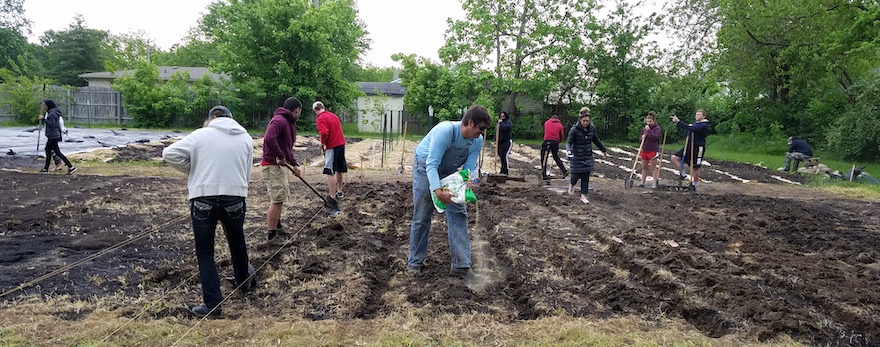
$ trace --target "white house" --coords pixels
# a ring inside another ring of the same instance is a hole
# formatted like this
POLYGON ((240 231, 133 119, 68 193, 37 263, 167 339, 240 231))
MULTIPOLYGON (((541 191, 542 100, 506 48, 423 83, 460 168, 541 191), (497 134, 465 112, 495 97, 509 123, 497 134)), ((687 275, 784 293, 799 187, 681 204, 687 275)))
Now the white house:
POLYGON ((358 130, 361 132, 381 133, 383 129, 383 123, 387 122, 387 131, 394 133, 398 133, 402 131, 404 111, 404 97, 406 90, 401 85, 401 79, 396 79, 391 82, 357 82, 360 89, 366 95, 358 98, 355 102, 355 107, 358 111, 358 130))

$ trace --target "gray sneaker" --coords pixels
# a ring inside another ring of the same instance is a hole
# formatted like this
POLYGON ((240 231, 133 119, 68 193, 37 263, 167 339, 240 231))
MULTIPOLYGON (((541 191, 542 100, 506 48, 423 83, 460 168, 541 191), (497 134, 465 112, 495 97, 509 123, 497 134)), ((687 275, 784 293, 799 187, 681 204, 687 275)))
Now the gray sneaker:
POLYGON ((407 269, 407 275, 414 276, 421 274, 422 270, 422 267, 408 266, 407 269))
POLYGON ((656 189, 658 188, 658 184, 656 180, 653 184, 652 182, 651 189, 656 189))
POLYGON ((645 187, 645 184, 641 182, 640 182, 636 184, 635 187, 645 187))

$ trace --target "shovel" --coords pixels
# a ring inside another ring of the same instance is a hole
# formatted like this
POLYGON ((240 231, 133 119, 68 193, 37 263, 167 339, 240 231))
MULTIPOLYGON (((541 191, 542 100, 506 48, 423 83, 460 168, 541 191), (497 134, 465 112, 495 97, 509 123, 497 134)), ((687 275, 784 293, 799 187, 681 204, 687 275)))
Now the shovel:
POLYGON ((404 165, 404 160, 405 148, 407 129, 408 121, 404 122, 404 127, 403 138, 401 142, 401 159, 400 166, 398 169, 398 174, 403 174, 405 170, 404 165))
POLYGON ((630 189, 632 188, 634 184, 633 182, 633 178, 635 174, 636 165, 638 164, 640 157, 640 153, 641 153, 646 136, 643 136, 640 143, 638 151, 635 156, 633 166, 629 176, 625 181, 625 187, 626 189, 630 189))
MULTIPOLYGON (((338 215, 340 212, 337 201, 332 198, 326 198, 323 196, 314 188, 301 176, 293 175, 297 177, 309 188, 320 198, 323 200, 324 204, 323 206, 329 209, 329 213, 332 215, 338 215)), ((295 172, 294 167, 287 163, 286 164, 287 168, 292 172, 295 172)))

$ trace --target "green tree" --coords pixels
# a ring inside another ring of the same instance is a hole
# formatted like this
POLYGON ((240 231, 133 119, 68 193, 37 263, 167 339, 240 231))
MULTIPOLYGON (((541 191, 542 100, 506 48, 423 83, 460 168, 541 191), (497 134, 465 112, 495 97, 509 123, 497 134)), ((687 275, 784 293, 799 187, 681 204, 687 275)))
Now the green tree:
POLYGON ((217 45, 202 34, 198 28, 192 28, 185 38, 183 43, 179 44, 175 44, 166 52, 157 53, 155 62, 161 66, 179 66, 202 67, 211 67, 211 61, 217 59, 217 45))
POLYGON ((190 41, 183 44, 175 44, 166 52, 159 52, 156 56, 155 61, 158 65, 167 66, 211 67, 210 62, 216 57, 216 45, 212 43, 203 41, 190 41))
POLYGON ((229 108, 233 113, 233 117, 241 124, 245 126, 250 126, 249 121, 245 116, 245 112, 238 112, 239 108, 235 107, 243 104, 241 99, 238 95, 237 91, 230 81, 226 80, 214 80, 207 75, 205 78, 195 81, 190 89, 194 94, 195 97, 192 104, 195 109, 193 114, 200 115, 190 121, 190 125, 198 125, 206 114, 207 110, 216 105, 223 105, 229 108))
POLYGON ((0 28, 7 28, 15 30, 21 33, 30 33, 29 27, 31 23, 24 15, 24 10, 23 6, 24 0, 0 0, 0 28))
POLYGON ((798 134, 815 143, 824 143, 823 138, 836 119, 838 111, 858 101, 851 88, 876 75, 875 69, 880 63, 879 45, 880 27, 875 25, 880 16, 880 5, 876 1, 820 0, 807 0, 802 2, 743 0, 676 0, 673 16, 678 18, 679 29, 690 27, 691 32, 704 33, 717 32, 717 52, 711 42, 701 45, 718 55, 716 69, 723 71, 732 93, 741 97, 735 120, 736 126, 747 131, 763 131, 767 129, 779 129, 779 133, 798 134))
POLYGON ((12 68, 13 63, 17 60, 19 56, 25 54, 28 47, 28 43, 26 37, 22 35, 19 31, 13 28, 0 27, 0 68, 12 68))
POLYGON ((110 59, 105 64, 106 69, 112 71, 135 68, 137 61, 145 61, 156 62, 157 54, 161 53, 154 39, 150 38, 148 34, 142 30, 131 32, 115 35, 110 35, 108 39, 111 55, 110 59))
POLYGON ((167 127, 171 118, 171 114, 167 112, 168 95, 158 79, 159 71, 157 65, 144 61, 137 61, 132 75, 119 76, 111 86, 122 93, 123 105, 131 116, 135 127, 167 127))
POLYGON ((379 67, 368 64, 362 67, 358 65, 354 65, 354 70, 352 73, 352 77, 348 80, 359 82, 391 82, 394 76, 394 68, 390 67, 379 67))
POLYGON ((46 86, 51 84, 50 80, 32 76, 28 76, 25 72, 27 69, 14 62, 10 62, 11 65, 9 69, 5 68, 0 69, 0 91, 4 96, 0 101, 0 105, 9 105, 12 112, 18 121, 25 123, 35 123, 40 112, 40 99, 47 97, 45 90, 46 86))
MULTIPOLYGON (((507 98, 501 107, 511 112, 516 112, 516 102, 517 94, 528 91, 523 85, 543 70, 556 68, 547 62, 574 62, 576 59, 568 59, 563 55, 571 53, 568 43, 575 38, 587 37, 595 22, 592 12, 597 6, 595 0, 577 0, 573 1, 555 0, 462 0, 462 7, 466 13, 466 19, 448 23, 446 44, 440 49, 440 56, 444 63, 450 65, 472 62, 482 63, 488 59, 494 60, 496 81, 494 88, 499 94, 505 94, 507 98)), ((532 84, 528 87, 535 91, 551 90, 555 87, 532 84)), ((544 95, 540 95, 537 99, 542 100, 544 95)))
POLYGON ((839 155, 846 160, 863 161, 876 161, 880 154, 880 137, 876 134, 880 133, 880 78, 875 77, 863 83, 853 86, 853 92, 855 101, 834 123, 828 133, 827 140, 827 148, 839 155))
POLYGON ((102 30, 88 29, 84 18, 80 15, 76 15, 73 22, 67 30, 59 31, 49 30, 39 39, 46 48, 46 60, 43 65, 48 69, 47 76, 61 84, 75 86, 85 86, 88 82, 77 76, 83 73, 104 71, 104 61, 109 58, 109 51, 104 42, 108 37, 108 33, 102 30))
POLYGON ((618 2, 615 9, 601 22, 601 30, 594 37, 593 44, 596 48, 595 59, 596 73, 594 118, 598 127, 603 128, 605 137, 612 139, 637 139, 643 124, 643 118, 650 109, 650 99, 651 91, 659 81, 658 76, 651 65, 657 57, 649 53, 654 46, 652 42, 645 42, 655 23, 652 16, 646 20, 635 16, 633 7, 624 2, 618 2))
POLYGON ((217 45, 216 52, 218 70, 228 73, 236 84, 256 89, 275 99, 281 99, 294 95, 303 100, 321 99, 328 104, 347 105, 360 94, 356 84, 345 79, 345 73, 351 70, 361 52, 368 47, 364 25, 358 20, 353 0, 334 0, 322 1, 318 7, 312 7, 312 1, 306 0, 275 1, 271 0, 233 0, 211 4, 199 25, 202 34, 217 45))
MULTIPOLYGON (((451 68, 437 64, 426 58, 397 53, 391 58, 402 64, 404 69, 399 73, 402 80, 402 85, 408 89, 404 99, 404 106, 412 113, 427 113, 428 107, 432 107, 434 111, 434 116, 441 120, 458 119, 461 115, 461 110, 466 109, 477 102, 488 103, 492 98, 489 88, 494 78, 490 72, 478 69, 474 63, 464 63, 451 68)), ((491 110, 496 105, 485 105, 491 110)))

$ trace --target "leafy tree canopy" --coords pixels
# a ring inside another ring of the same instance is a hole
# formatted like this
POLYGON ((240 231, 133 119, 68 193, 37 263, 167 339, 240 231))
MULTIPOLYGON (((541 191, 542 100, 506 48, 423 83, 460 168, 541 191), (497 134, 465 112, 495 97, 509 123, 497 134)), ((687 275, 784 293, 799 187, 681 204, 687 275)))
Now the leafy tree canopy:
POLYGON ((328 105, 347 105, 360 94, 355 83, 345 79, 345 73, 351 71, 361 52, 369 47, 364 26, 356 17, 357 13, 353 0, 334 0, 322 1, 318 7, 312 7, 312 1, 304 0, 274 1, 270 0, 232 0, 212 3, 199 25, 201 33, 210 41, 216 43, 217 69, 231 75, 234 82, 243 89, 255 89, 273 98, 282 99, 292 95, 304 100, 322 99, 328 105))
POLYGON ((104 63, 110 56, 110 51, 104 42, 109 36, 108 32, 100 30, 88 29, 82 15, 77 14, 68 29, 61 31, 48 30, 40 39, 46 50, 46 57, 43 65, 48 69, 47 73, 48 77, 64 85, 79 86, 84 86, 88 83, 77 75, 104 70, 104 63))

